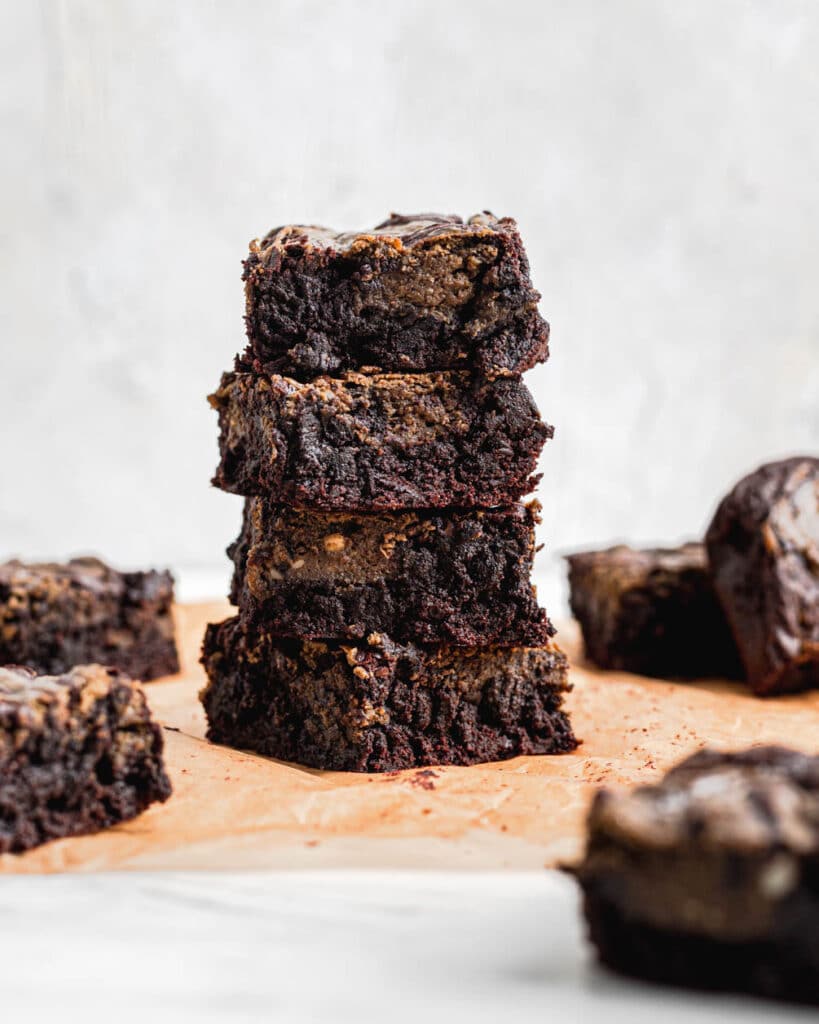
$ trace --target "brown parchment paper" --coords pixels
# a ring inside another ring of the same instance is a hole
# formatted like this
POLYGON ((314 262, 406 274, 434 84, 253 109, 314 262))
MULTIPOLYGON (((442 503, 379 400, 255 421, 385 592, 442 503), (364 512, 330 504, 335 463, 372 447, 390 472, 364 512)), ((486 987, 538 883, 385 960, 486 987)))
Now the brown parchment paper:
POLYGON ((0 873, 155 869, 364 868, 524 869, 550 866, 579 854, 585 809, 594 787, 603 783, 614 785, 648 781, 682 757, 707 743, 724 749, 777 741, 814 753, 819 752, 819 693, 763 700, 750 696, 741 686, 718 681, 678 684, 595 670, 582 661, 575 624, 565 624, 558 638, 571 657, 574 689, 567 702, 581 746, 576 755, 519 759, 485 766, 410 771, 379 776, 315 772, 206 743, 204 718, 196 696, 205 679, 197 661, 204 625, 231 614, 226 603, 179 607, 177 612, 184 670, 178 676, 146 685, 153 711, 166 730, 166 757, 174 788, 174 797, 134 821, 101 834, 51 843, 21 856, 0 855, 0 873))

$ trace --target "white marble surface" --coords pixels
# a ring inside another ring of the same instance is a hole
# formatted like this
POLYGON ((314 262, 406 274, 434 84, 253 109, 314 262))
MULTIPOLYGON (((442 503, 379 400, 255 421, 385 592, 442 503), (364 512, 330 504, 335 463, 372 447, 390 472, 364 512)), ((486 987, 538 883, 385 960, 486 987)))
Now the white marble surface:
POLYGON ((507 874, 442 873, 389 873, 111 875, 0 879, 0 1017, 3 1021, 154 1022, 164 1021, 285 1022, 291 1024, 446 1021, 450 1024, 542 1021, 558 1024, 688 1024, 749 1024, 816 1020, 815 1013, 736 997, 697 996, 620 980, 593 966, 583 940, 574 883, 554 872, 507 874))

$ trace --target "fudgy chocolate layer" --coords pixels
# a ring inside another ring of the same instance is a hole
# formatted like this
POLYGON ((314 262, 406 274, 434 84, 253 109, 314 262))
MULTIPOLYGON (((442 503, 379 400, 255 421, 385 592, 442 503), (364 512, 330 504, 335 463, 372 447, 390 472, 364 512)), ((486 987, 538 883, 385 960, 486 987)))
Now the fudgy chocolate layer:
POLYGON ((393 374, 347 374, 339 378, 320 378, 305 385, 281 376, 229 373, 210 400, 219 413, 221 460, 213 483, 223 490, 307 509, 359 511, 452 507, 491 507, 512 503, 534 487, 536 459, 553 429, 542 422, 527 387, 517 378, 479 380, 465 373, 393 374))
POLYGON ((382 635, 372 634, 360 645, 282 639, 235 618, 207 628, 202 659, 209 681, 201 696, 208 719, 208 738, 217 742, 317 768, 375 772, 438 764, 470 764, 520 755, 568 752, 577 746, 568 718, 561 708, 564 693, 568 688, 566 658, 554 644, 539 648, 484 648, 426 647, 396 644, 382 635))
POLYGON ((819 911, 815 891, 804 889, 794 897, 791 907, 769 938, 755 941, 721 941, 647 925, 625 914, 592 881, 585 889, 583 905, 590 938, 603 964, 619 973, 657 983, 699 990, 745 993, 782 1001, 813 1004, 819 1003, 819 958, 815 939, 819 911))
POLYGON ((248 349, 243 360, 244 367, 303 378, 374 366, 387 371, 473 369, 488 376, 521 372, 548 357, 548 325, 537 312, 538 294, 531 285, 528 261, 514 220, 483 213, 467 220, 434 214, 394 216, 369 231, 340 233, 324 228, 299 225, 280 227, 252 244, 244 268, 248 349))
POLYGON ((386 633, 396 641, 439 642, 470 646, 496 643, 510 646, 543 644, 554 632, 529 582, 535 550, 535 530, 539 506, 518 504, 491 511, 415 511, 365 514, 305 512, 254 498, 246 500, 242 533, 228 551, 235 564, 231 598, 246 617, 256 619, 277 635, 305 638, 362 638, 373 631, 386 633))

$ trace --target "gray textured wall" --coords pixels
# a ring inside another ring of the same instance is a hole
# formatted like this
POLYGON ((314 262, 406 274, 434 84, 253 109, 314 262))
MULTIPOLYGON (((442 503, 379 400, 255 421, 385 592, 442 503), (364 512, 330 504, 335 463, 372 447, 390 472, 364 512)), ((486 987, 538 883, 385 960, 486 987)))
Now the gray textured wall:
POLYGON ((275 223, 299 218, 345 226, 369 226, 392 208, 470 213, 484 207, 519 218, 553 334, 553 359, 529 378, 544 413, 559 429, 544 458, 545 539, 554 550, 615 538, 670 539, 701 530, 717 497, 740 473, 770 456, 819 448, 819 6, 810 0, 590 2, 244 2, 44 2, 4 5, 0 35, 0 260, 2 485, 0 548, 32 556, 94 548, 123 563, 218 564, 238 521, 238 500, 209 490, 217 426, 203 398, 242 343, 240 261, 248 240, 275 223))

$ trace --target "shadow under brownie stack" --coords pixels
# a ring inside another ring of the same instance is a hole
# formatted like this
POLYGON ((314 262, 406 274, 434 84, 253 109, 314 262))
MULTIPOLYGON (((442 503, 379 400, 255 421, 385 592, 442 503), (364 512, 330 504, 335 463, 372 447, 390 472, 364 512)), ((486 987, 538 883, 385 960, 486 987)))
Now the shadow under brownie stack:
POLYGON ((369 232, 338 234, 319 227, 281 227, 253 245, 245 263, 247 348, 210 400, 219 415, 221 456, 214 485, 246 498, 241 534, 228 551, 235 565, 231 596, 239 615, 207 628, 202 658, 209 680, 202 694, 211 740, 324 770, 385 771, 434 764, 465 764, 574 750, 577 744, 562 705, 568 667, 530 582, 539 506, 519 501, 536 484, 535 463, 553 429, 543 423, 520 374, 548 356, 548 326, 539 314, 526 256, 514 221, 483 214, 469 220, 427 214, 392 218, 369 232))

